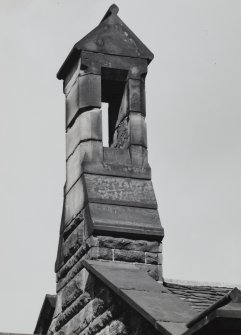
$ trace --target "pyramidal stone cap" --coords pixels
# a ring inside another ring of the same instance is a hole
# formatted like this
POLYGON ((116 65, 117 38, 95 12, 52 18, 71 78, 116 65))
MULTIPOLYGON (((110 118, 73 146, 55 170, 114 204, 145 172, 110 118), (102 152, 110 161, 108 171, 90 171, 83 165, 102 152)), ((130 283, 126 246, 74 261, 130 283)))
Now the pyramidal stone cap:
POLYGON ((82 51, 88 51, 98 53, 121 56, 146 59, 149 64, 155 56, 153 54, 140 40, 126 25, 119 17, 118 15, 119 8, 114 4, 112 4, 104 16, 99 25, 78 42, 76 43, 63 64, 57 74, 57 79, 64 79, 69 70, 82 51))

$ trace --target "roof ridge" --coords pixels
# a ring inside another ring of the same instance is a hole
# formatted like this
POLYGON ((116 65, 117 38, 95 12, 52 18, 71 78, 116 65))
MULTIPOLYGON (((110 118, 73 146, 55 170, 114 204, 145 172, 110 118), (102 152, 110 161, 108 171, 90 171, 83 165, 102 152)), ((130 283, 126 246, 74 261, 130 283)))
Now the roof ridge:
POLYGON ((227 288, 227 289, 230 288, 231 289, 235 287, 241 289, 241 283, 237 284, 237 283, 216 282, 201 281, 189 280, 177 279, 165 278, 163 281, 164 283, 178 285, 187 286, 208 287, 227 288))

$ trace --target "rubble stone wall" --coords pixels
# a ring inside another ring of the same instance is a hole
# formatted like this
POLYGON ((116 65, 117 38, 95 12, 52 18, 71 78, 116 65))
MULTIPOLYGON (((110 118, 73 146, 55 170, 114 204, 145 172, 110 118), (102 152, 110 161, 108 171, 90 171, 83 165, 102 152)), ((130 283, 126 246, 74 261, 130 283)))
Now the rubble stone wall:
POLYGON ((71 334, 78 335, 115 335, 120 334, 127 335, 156 335, 157 333, 153 326, 146 321, 135 311, 119 298, 95 277, 88 273, 86 269, 82 269, 62 291, 62 294, 58 294, 56 308, 52 323, 48 331, 48 335, 58 334, 59 335, 71 334))
MULTIPOLYGON (((133 322, 128 315, 135 312, 127 312, 127 306, 120 305, 117 298, 106 288, 90 275, 87 270, 83 267, 82 260, 86 259, 106 261, 107 262, 132 263, 148 272, 148 274, 156 280, 162 280, 162 256, 161 243, 157 241, 151 241, 140 239, 123 238, 112 236, 87 236, 85 220, 89 220, 88 216, 82 211, 65 229, 63 233, 63 251, 64 265, 57 271, 57 300, 56 307, 52 322, 48 332, 49 335, 56 334, 73 334, 77 335, 81 334, 149 334, 144 332, 134 333, 130 331, 138 328, 138 324, 142 324, 141 318, 133 315, 133 322), (137 323, 131 326, 130 322, 137 323)), ((150 327, 141 325, 142 329, 150 327)))

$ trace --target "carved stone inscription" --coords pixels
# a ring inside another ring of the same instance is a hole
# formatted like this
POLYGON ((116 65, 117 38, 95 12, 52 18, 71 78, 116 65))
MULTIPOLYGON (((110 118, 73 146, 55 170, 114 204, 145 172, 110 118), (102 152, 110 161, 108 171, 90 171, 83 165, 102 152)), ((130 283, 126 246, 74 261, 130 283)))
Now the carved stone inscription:
POLYGON ((90 202, 117 204, 139 207, 153 208, 157 209, 157 205, 151 180, 133 179, 131 178, 115 177, 99 175, 85 174, 84 178, 85 180, 88 196, 90 202))

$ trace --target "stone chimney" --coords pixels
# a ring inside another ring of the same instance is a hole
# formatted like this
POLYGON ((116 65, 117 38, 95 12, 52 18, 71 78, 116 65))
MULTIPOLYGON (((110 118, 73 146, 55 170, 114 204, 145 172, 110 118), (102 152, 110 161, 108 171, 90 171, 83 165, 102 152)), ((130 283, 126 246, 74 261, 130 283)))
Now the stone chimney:
MULTIPOLYGON (((162 280, 161 242, 164 234, 159 217, 156 200, 151 179, 151 170, 148 163, 145 97, 145 80, 148 65, 154 57, 149 50, 121 20, 118 16, 118 6, 112 5, 98 26, 82 39, 76 43, 57 74, 57 78, 63 80, 63 87, 66 100, 66 180, 58 252, 55 269, 57 276, 57 296, 61 301, 60 308, 64 309, 73 301, 78 293, 78 275, 82 268, 82 259, 88 259, 113 262, 127 262, 134 263, 144 269, 156 280, 162 280), (103 146, 102 135, 103 112, 108 113, 108 147, 103 146), (103 103, 108 103, 108 112, 101 109, 103 103)), ((56 332, 61 328, 61 323, 57 323, 56 332)))

